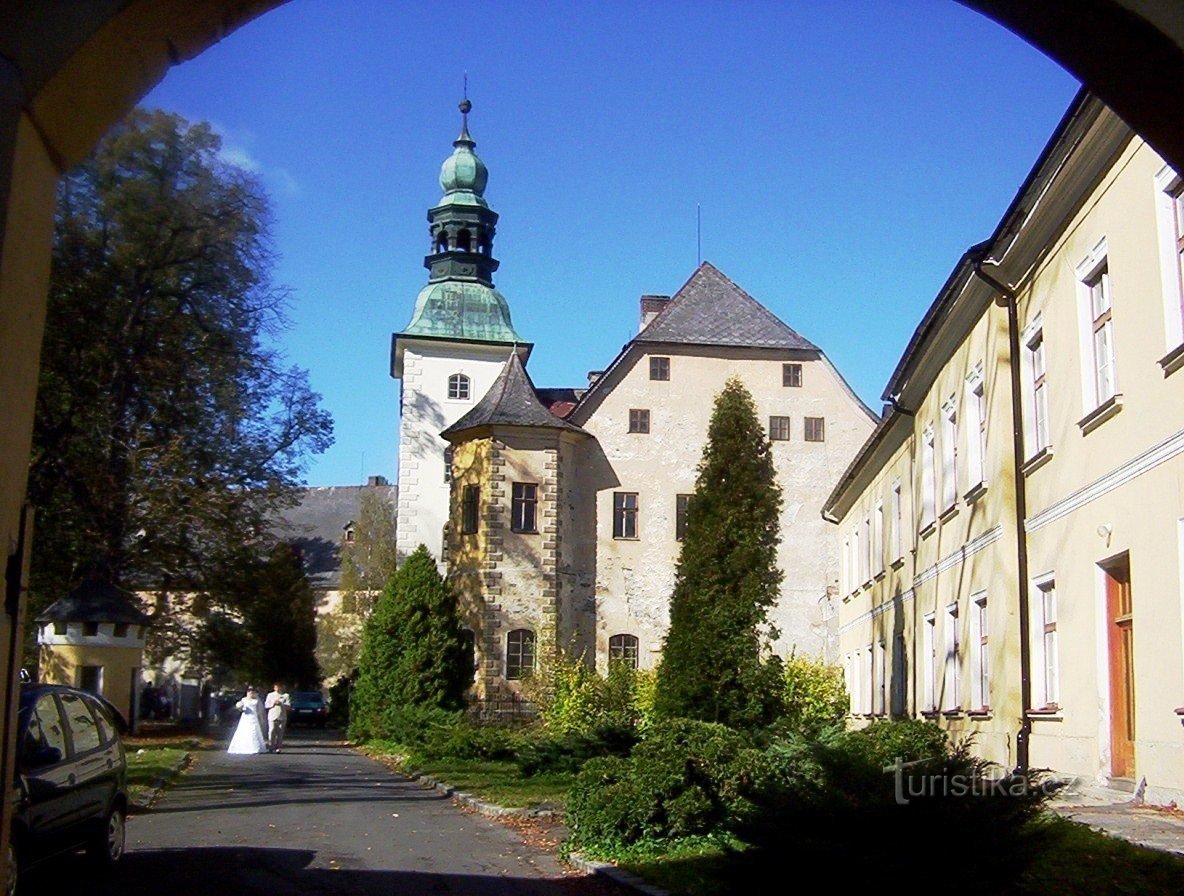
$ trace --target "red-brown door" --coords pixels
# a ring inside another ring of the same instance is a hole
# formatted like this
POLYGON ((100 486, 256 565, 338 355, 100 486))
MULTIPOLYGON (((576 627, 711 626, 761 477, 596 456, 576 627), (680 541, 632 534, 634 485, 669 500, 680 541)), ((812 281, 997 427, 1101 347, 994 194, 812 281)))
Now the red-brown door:
POLYGON ((1114 778, 1134 778, 1135 705, 1132 601, 1128 555, 1124 555, 1103 567, 1106 578, 1110 680, 1111 718, 1111 773, 1114 778))

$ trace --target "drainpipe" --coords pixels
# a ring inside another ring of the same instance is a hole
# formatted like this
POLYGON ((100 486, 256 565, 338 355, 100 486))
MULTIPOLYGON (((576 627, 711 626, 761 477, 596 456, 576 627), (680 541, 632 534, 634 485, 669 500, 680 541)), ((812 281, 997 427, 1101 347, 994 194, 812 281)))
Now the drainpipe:
POLYGON ((984 259, 980 257, 974 264, 974 274, 1000 295, 996 302, 1007 309, 1008 329, 1015 498, 1015 523, 1017 546, 1018 599, 1020 648, 1021 722, 1016 741, 1017 762, 1016 771, 1025 774, 1029 768, 1029 747, 1031 731, 1031 721, 1028 711, 1031 704, 1031 676, 1028 551, 1025 527, 1026 517, 1026 483, 1022 471, 1024 459, 1020 371, 1020 339, 1016 293, 985 272, 982 267, 984 259))

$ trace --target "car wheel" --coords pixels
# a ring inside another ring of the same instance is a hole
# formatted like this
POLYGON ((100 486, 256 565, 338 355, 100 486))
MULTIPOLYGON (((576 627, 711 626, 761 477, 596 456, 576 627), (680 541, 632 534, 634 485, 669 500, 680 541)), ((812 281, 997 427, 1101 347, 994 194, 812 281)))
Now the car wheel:
POLYGON ((103 867, 114 867, 121 859, 125 851, 126 821, 124 810, 117 806, 112 808, 101 828, 95 835, 88 847, 88 852, 91 858, 103 867))

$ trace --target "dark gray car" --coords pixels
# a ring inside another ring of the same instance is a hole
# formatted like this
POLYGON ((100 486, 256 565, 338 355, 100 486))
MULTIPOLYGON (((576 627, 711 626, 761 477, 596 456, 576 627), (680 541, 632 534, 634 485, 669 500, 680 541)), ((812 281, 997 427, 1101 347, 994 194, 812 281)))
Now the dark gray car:
POLYGON ((22 685, 18 723, 17 775, 11 844, 7 852, 10 869, 9 893, 15 892, 18 874, 47 857, 83 847, 100 867, 112 867, 123 857, 125 836, 127 762, 119 732, 127 727, 118 712, 105 700, 74 688, 46 685, 22 685))

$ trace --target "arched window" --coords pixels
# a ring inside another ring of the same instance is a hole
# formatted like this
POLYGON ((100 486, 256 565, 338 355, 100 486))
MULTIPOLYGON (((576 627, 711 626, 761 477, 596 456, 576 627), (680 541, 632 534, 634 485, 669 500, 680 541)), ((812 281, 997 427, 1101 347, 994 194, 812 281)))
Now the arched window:
POLYGON ((632 669, 638 669, 638 660, 639 642, 637 637, 630 634, 618 634, 609 638, 609 662, 610 666, 621 663, 632 669))
POLYGON ((470 396, 470 380, 468 376, 460 373, 449 376, 448 381, 448 398, 455 400, 469 400, 470 396))
POLYGON ((471 237, 470 232, 466 229, 462 229, 457 232, 456 239, 456 247, 459 251, 468 252, 472 250, 471 237))
POLYGON ((435 241, 436 245, 436 251, 440 253, 448 251, 448 236, 447 232, 443 227, 437 232, 435 241))
POLYGON ((533 671, 535 664, 536 635, 533 631, 526 629, 518 629, 508 633, 507 638, 506 661, 506 680, 516 680, 533 671))

